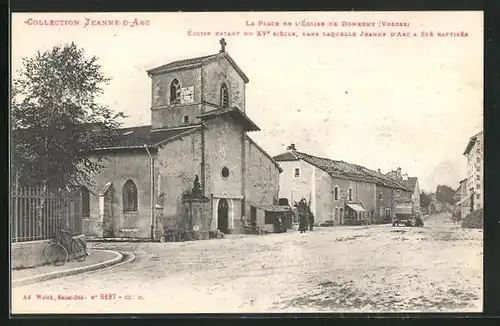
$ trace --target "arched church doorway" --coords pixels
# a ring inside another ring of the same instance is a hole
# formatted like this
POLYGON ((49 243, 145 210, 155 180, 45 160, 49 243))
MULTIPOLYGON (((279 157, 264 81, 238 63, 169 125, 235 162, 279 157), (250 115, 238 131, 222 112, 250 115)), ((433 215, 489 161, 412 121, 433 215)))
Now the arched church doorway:
POLYGON ((228 232, 228 201, 224 198, 220 198, 218 202, 218 208, 217 213, 218 211, 217 227, 222 233, 227 234, 228 232))

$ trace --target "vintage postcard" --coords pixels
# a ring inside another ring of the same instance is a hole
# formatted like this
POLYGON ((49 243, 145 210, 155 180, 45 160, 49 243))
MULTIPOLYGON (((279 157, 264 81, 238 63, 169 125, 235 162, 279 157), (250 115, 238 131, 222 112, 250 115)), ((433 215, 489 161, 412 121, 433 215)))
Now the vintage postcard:
POLYGON ((11 310, 13 314, 201 313, 366 312, 482 312, 483 303, 483 12, 432 12, 44 13, 12 14, 12 74, 10 184, 11 280, 11 310))

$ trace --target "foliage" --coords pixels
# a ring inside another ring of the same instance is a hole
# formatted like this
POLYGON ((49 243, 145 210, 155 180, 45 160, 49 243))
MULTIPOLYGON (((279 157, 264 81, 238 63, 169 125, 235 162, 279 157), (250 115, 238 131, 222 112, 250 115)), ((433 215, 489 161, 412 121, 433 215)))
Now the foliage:
POLYGON ((484 221, 484 213, 483 209, 479 209, 479 210, 474 211, 466 216, 465 217, 462 221, 462 228, 464 228, 483 229, 484 221))
POLYGON ((420 203, 422 207, 428 207, 432 200, 431 199, 431 195, 426 193, 427 192, 422 191, 420 195, 420 203))
POLYGON ((444 185, 438 185, 436 191, 436 200, 437 200, 444 203, 453 204, 455 200, 455 189, 454 191, 451 187, 444 185))
POLYGON ((95 152, 96 147, 110 147, 115 130, 121 123, 117 120, 124 117, 123 113, 115 113, 107 107, 97 103, 97 98, 103 91, 103 86, 108 84, 110 80, 103 75, 96 57, 86 58, 83 50, 72 43, 61 46, 55 46, 51 49, 42 53, 38 51, 36 55, 30 58, 23 58, 23 68, 14 74, 12 90, 12 144, 11 149, 12 175, 18 175, 23 184, 43 183, 50 187, 62 187, 76 179, 78 183, 91 184, 90 175, 103 167, 103 158, 95 152))

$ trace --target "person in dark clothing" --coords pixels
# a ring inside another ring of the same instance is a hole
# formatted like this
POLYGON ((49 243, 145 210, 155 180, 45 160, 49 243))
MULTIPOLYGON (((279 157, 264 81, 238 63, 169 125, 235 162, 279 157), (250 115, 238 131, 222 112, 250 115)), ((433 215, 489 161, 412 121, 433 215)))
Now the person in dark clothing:
POLYGON ((309 213, 309 230, 312 231, 313 229, 314 219, 314 215, 311 213, 309 213))
POLYGON ((307 229, 307 218, 305 214, 301 213, 299 216, 299 230, 301 233, 305 233, 307 229))

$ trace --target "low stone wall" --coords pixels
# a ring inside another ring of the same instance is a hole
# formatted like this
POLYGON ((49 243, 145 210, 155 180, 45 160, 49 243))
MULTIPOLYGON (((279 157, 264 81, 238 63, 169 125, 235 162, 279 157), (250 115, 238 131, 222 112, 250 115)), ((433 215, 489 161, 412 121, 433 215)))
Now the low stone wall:
MULTIPOLYGON (((43 251, 45 247, 49 240, 42 240, 38 241, 33 241, 14 243, 11 244, 11 268, 16 269, 27 268, 34 267, 46 264, 45 257, 44 259, 43 251)), ((74 238, 81 238, 86 244, 86 237, 83 235, 79 235, 74 238)))
POLYGON ((43 254, 43 250, 45 246, 49 240, 43 240, 39 241, 33 241, 17 243, 13 243, 11 246, 11 266, 13 269, 33 267, 43 265, 45 261, 43 254))

